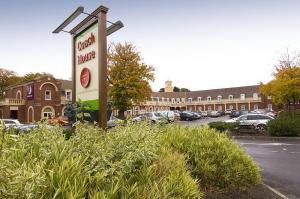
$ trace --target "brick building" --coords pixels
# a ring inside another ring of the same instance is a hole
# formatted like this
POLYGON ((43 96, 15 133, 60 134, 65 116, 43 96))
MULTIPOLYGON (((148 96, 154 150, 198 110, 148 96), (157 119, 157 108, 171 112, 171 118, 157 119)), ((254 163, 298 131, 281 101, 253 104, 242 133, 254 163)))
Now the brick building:
POLYGON ((273 105, 270 97, 264 96, 259 92, 259 85, 216 89, 196 91, 184 92, 172 92, 171 85, 171 81, 167 81, 166 84, 165 92, 153 92, 150 100, 139 106, 135 106, 133 109, 128 111, 128 114, 134 115, 147 112, 163 110, 185 110, 198 112, 199 111, 207 111, 222 110, 224 111, 229 109, 240 110, 246 110, 250 111, 260 109, 277 110, 277 108, 273 105))
POLYGON ((44 118, 63 116, 64 112, 64 106, 67 102, 72 100, 72 82, 67 80, 58 80, 49 76, 45 76, 26 83, 12 86, 6 88, 5 93, 4 99, 0 100, 0 118, 7 118, 18 119, 20 122, 27 123, 38 121, 44 118))

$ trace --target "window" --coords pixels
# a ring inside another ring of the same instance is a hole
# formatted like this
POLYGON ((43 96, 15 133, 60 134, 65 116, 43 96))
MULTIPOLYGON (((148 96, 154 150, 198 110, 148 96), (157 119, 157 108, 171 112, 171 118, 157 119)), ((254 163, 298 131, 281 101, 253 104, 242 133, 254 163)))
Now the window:
POLYGON ((233 99, 233 95, 229 95, 228 98, 231 102, 233 99))
POLYGON ((207 98, 208 103, 209 102, 211 101, 211 97, 209 95, 207 98))
POLYGON ((254 104, 254 110, 258 110, 258 104, 254 104))
POLYGON ((201 97, 199 97, 197 98, 198 102, 201 102, 201 97))
POLYGON ((50 90, 46 90, 45 93, 45 100, 51 100, 51 91, 50 90))
POLYGON ((181 98, 183 104, 185 102, 185 98, 181 98))
POLYGON ((209 107, 208 105, 207 110, 210 111, 212 110, 210 105, 209 107))
POLYGON ((198 111, 202 111, 202 107, 198 107, 198 111))
POLYGON ((192 98, 188 98, 188 102, 191 103, 192 103, 192 98))
POLYGON ((258 99, 258 94, 257 93, 253 93, 253 99, 256 100, 258 99))
POLYGON ((243 111, 247 110, 246 109, 245 105, 241 105, 241 110, 243 111))
POLYGON ((180 98, 175 99, 177 100, 177 103, 180 103, 180 98))
POLYGON ((272 111, 272 104, 268 104, 268 105, 267 108, 268 106, 268 111, 272 111))
POLYGON ((229 108, 231 110, 233 110, 233 105, 230 105, 229 108))
POLYGON ((72 100, 71 91, 66 91, 66 100, 70 100, 68 101, 72 100))
POLYGON ((241 94, 240 97, 241 100, 245 100, 245 94, 241 94))
POLYGON ((173 97, 172 99, 172 103, 175 103, 175 99, 173 97))
POLYGON ((171 101, 169 100, 171 99, 167 98, 167 102, 171 101))
POLYGON ((52 108, 45 108, 43 111, 43 118, 46 118, 47 119, 52 117, 53 113, 51 109, 52 108))
POLYGON ((248 115, 247 118, 247 120, 259 120, 260 118, 260 116, 258 115, 248 115))
POLYGON ((218 96, 217 99, 219 103, 222 99, 222 96, 218 96))

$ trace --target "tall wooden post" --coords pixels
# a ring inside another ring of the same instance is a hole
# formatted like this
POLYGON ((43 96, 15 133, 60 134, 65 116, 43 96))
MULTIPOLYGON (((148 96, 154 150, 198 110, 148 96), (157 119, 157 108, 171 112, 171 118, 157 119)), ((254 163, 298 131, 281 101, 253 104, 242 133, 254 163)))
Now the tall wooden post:
POLYGON ((99 39, 98 52, 99 74, 99 125, 102 129, 106 129, 107 127, 107 41, 106 20, 106 15, 109 9, 101 5, 100 10, 100 11, 98 15, 98 35, 99 39))

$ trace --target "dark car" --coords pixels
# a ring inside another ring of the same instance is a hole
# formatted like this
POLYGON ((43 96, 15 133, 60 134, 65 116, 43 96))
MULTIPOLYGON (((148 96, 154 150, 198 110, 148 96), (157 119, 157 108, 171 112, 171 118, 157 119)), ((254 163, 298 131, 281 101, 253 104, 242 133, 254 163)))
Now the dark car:
POLYGON ((240 112, 239 111, 235 111, 235 110, 231 112, 230 117, 231 118, 235 118, 240 116, 240 112))
POLYGON ((196 119, 196 116, 193 114, 189 112, 181 112, 180 115, 180 120, 185 121, 191 121, 196 119))

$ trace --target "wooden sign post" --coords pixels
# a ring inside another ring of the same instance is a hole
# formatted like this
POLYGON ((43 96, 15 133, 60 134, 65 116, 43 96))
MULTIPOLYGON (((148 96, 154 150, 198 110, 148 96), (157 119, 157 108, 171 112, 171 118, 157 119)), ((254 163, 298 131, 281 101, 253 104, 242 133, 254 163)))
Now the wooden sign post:
POLYGON ((112 25, 106 29, 106 16, 109 9, 103 6, 100 6, 90 14, 83 12, 84 8, 80 7, 57 28, 53 33, 57 33, 61 31, 70 33, 72 36, 72 69, 73 91, 72 99, 74 103, 79 100, 89 105, 93 111, 98 112, 98 123, 101 128, 106 129, 107 127, 107 49, 107 35, 111 34, 124 26, 119 20, 115 23, 110 22, 112 25), (63 28, 65 27, 81 13, 89 15, 70 31, 64 31, 63 28))

